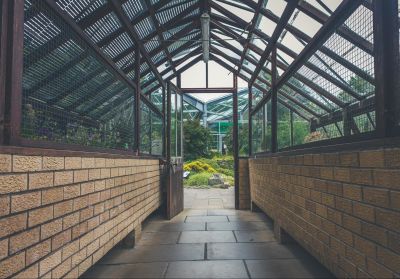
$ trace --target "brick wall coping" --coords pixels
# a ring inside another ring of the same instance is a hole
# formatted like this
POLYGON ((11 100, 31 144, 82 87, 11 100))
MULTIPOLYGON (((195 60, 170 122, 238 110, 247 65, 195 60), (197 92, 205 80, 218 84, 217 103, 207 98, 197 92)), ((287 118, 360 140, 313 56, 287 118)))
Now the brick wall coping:
MULTIPOLYGON (((347 143, 335 144, 319 146, 312 146, 312 145, 320 142, 316 142, 300 146, 296 146, 289 150, 284 150, 279 152, 273 153, 268 152, 264 153, 253 154, 249 159, 255 158, 272 157, 285 156, 300 155, 309 154, 326 153, 330 153, 346 151, 361 151, 381 149, 396 148, 400 148, 400 137, 395 137, 391 138, 375 139, 370 140, 360 141, 347 143)), ((325 141, 321 141, 321 144, 326 143, 325 141)))

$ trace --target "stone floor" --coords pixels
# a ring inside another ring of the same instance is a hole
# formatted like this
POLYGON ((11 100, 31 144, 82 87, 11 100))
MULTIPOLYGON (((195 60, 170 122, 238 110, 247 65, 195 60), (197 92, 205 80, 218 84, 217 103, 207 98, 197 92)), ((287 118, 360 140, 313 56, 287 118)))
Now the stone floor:
POLYGON ((284 245, 278 244, 273 235, 272 223, 264 214, 230 209, 233 203, 227 190, 212 191, 208 190, 185 190, 185 194, 187 209, 169 222, 156 215, 148 219, 143 226, 142 237, 134 249, 114 248, 97 264, 83 275, 87 278, 291 278, 322 278, 333 276, 297 244, 284 245))
POLYGON ((234 209, 234 186, 227 189, 190 189, 184 188, 184 208, 201 209, 205 208, 212 209, 223 208, 234 209))

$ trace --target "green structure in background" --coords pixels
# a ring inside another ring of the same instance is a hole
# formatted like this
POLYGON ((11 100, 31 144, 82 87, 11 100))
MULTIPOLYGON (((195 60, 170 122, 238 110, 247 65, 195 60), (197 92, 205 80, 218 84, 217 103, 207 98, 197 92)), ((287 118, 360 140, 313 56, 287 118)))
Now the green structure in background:
MULTIPOLYGON (((232 98, 231 94, 214 99, 207 102, 203 102, 188 94, 184 94, 184 119, 200 119, 203 126, 209 128, 211 133, 211 138, 209 150, 214 152, 221 153, 221 154, 229 151, 229 146, 226 146, 227 136, 231 134, 233 124, 232 119, 233 112, 232 107, 232 98)), ((243 125, 244 126, 248 126, 248 89, 239 89, 238 100, 239 131, 243 125)), ((239 140, 248 140, 246 135, 245 137, 239 140)))

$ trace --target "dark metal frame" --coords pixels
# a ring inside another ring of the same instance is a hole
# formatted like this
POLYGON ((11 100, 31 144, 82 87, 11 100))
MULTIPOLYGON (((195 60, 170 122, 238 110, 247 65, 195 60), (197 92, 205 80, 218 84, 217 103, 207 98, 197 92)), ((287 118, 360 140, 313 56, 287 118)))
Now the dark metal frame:
MULTIPOLYGON (((135 135, 134 148, 131 150, 125 150, 111 149, 60 143, 48 141, 33 140, 25 139, 20 136, 20 130, 22 110, 22 80, 23 64, 24 0, 2 0, 1 29, 1 42, 0 55, 1 61, 6 61, 6 63, 1 63, 0 70, 0 142, 2 145, 15 146, 20 146, 28 148, 42 148, 58 150, 70 150, 80 152, 89 152, 136 156, 140 156, 140 103, 142 101, 154 112, 164 119, 164 112, 162 112, 145 96, 141 93, 140 84, 140 54, 143 55, 140 51, 136 51, 137 61, 135 64, 135 81, 130 80, 125 73, 116 67, 115 62, 109 58, 83 33, 83 29, 76 24, 65 12, 60 9, 54 1, 48 0, 44 0, 46 5, 58 15, 57 20, 61 20, 67 23, 74 31, 76 36, 83 40, 88 47, 94 51, 97 56, 122 81, 134 90, 136 99, 135 104, 135 135)), ((144 155, 148 158, 157 158, 162 157, 157 155, 144 155)), ((118 13, 120 7, 115 7, 118 13)), ((139 39, 136 44, 140 47, 139 39)))
MULTIPOLYGON (((373 10, 374 18, 374 46, 371 52, 371 46, 364 41, 357 37, 348 40, 369 53, 373 53, 375 60, 375 96, 361 100, 359 104, 355 104, 345 108, 341 105, 344 111, 337 111, 329 113, 317 122, 310 122, 313 129, 342 120, 344 118, 350 118, 370 111, 376 100, 376 131, 360 134, 354 123, 345 124, 343 137, 324 140, 281 149, 279 153, 292 152, 305 149, 311 150, 315 147, 319 150, 325 146, 334 146, 338 148, 345 144, 400 135, 399 117, 400 111, 400 83, 398 77, 400 73, 399 40, 399 20, 397 14, 397 0, 382 1, 374 0, 372 6, 367 6, 373 10), (352 136, 351 129, 355 132, 352 136)), ((297 70, 302 66, 307 64, 307 61, 312 55, 334 31, 338 30, 348 38, 350 30, 343 30, 342 24, 359 5, 365 4, 365 1, 355 1, 347 0, 342 3, 334 14, 325 20, 325 24, 306 46, 291 65, 287 68, 279 79, 275 81, 275 74, 278 66, 273 55, 271 56, 272 68, 271 74, 272 78, 271 90, 256 106, 251 109, 249 123, 251 123, 251 117, 259 110, 272 98, 272 152, 265 152, 249 155, 258 156, 267 156, 272 153, 278 152, 276 145, 277 129, 276 131, 277 120, 274 114, 277 101, 274 95, 284 94, 277 90, 288 80, 295 75, 297 70)), ((315 10, 311 11, 308 3, 302 2, 299 6, 302 11, 306 9, 315 16, 315 10)), ((249 82, 249 87, 254 84, 254 75, 249 82)), ((288 107, 293 116, 294 108, 288 107)), ((378 140, 375 142, 384 143, 388 141, 378 140)), ((318 15, 320 21, 323 15, 318 15)), ((276 45, 275 52, 280 47, 276 45)), ((248 136, 251 140, 251 132, 248 136)))
MULTIPOLYGON (((164 104, 161 112, 141 91, 139 58, 132 69, 119 70, 114 64, 134 49, 129 49, 118 57, 117 61, 109 59, 99 50, 125 31, 135 43, 137 57, 142 56, 142 61, 150 66, 142 75, 153 72, 156 77, 141 86, 144 87, 158 80, 164 92, 164 102, 166 96, 163 75, 173 70, 173 74, 166 80, 174 78, 201 60, 200 48, 195 46, 195 42, 187 42, 174 51, 167 49, 173 44, 163 40, 163 32, 184 24, 190 23, 171 38, 180 39, 185 38, 199 27, 199 20, 194 16, 185 17, 198 8, 211 12, 211 39, 217 39, 216 31, 226 36, 237 39, 244 47, 243 52, 223 41, 217 43, 240 55, 240 59, 233 59, 212 45, 210 57, 217 63, 233 72, 237 83, 237 76, 249 82, 249 147, 251 147, 251 116, 272 98, 274 109, 279 102, 306 119, 307 115, 300 114, 290 103, 300 105, 278 90, 290 77, 303 78, 295 73, 302 65, 311 66, 306 60, 318 49, 333 60, 348 68, 366 80, 375 83, 376 125, 376 132, 349 136, 351 129, 356 130, 352 125, 348 125, 344 137, 293 147, 298 148, 366 139, 390 137, 399 135, 400 104, 399 57, 399 20, 397 16, 397 0, 373 0, 372 4, 362 0, 345 0, 333 14, 329 17, 305 1, 287 0, 288 4, 282 16, 278 17, 261 5, 262 1, 242 0, 249 11, 254 11, 253 21, 250 25, 247 39, 230 30, 230 27, 245 29, 249 24, 214 1, 205 1, 201 4, 194 4, 163 25, 157 21, 156 12, 165 9, 170 1, 162 0, 153 5, 147 0, 148 9, 131 23, 123 12, 121 6, 126 0, 112 0, 89 17, 77 23, 56 5, 55 1, 43 0, 55 13, 75 31, 76 35, 86 43, 120 79, 136 90, 135 119, 135 149, 128 151, 106 149, 27 140, 20 138, 23 58, 23 35, 24 7, 23 0, 2 0, 0 60, 5 62, 0 64, 0 144, 30 146, 60 149, 104 151, 117 154, 140 155, 139 145, 140 137, 140 102, 142 101, 152 110, 161 116, 165 124, 166 109, 164 104), (375 57, 375 79, 357 67, 320 45, 335 31, 356 46, 375 57), (374 44, 372 44, 342 24, 355 9, 363 4, 374 12, 374 44), (122 22, 122 27, 95 45, 82 31, 112 10, 122 22), (320 31, 312 38, 293 26, 287 25, 287 21, 293 13, 295 7, 323 25, 320 31), (147 51, 132 26, 146 18, 150 16, 157 29, 144 38, 148 40, 157 35, 162 39, 161 45, 152 51, 147 51), (307 44, 303 51, 298 55, 276 41, 284 30, 301 39, 307 44), (256 28, 255 22, 260 14, 278 24, 271 37, 256 28), (275 77, 278 68, 283 69, 285 74, 270 84, 257 75, 262 70, 275 77), (296 59, 289 67, 276 60, 277 49, 296 59), (260 36, 268 43, 268 47, 263 51, 249 41, 252 35, 260 36), (256 106, 252 104, 252 87, 259 89, 265 93, 264 97, 256 106), (252 73, 243 65, 244 59, 256 65, 256 70, 252 73), (151 58, 163 51, 167 57, 154 64, 151 58), (177 67, 192 55, 198 55, 194 60, 177 71, 177 67), (173 57, 189 49, 193 50, 179 60, 173 61, 173 57), (263 58, 256 61, 245 52, 252 50, 263 58), (127 70, 135 70, 137 81, 132 81, 127 76, 127 70), (170 64, 162 73, 157 72, 157 67, 166 62, 170 64), (271 86, 271 90, 267 91, 254 82, 261 82, 271 86), (268 61, 273 63, 272 71, 268 71, 264 65, 268 61), (278 99, 280 95, 286 97, 290 102, 285 103, 278 99), (250 79, 241 74, 242 70, 250 74, 250 79), (225 15, 215 14, 211 8, 225 15), (239 68, 234 68, 228 62, 239 68)), ((359 110, 348 109, 352 115, 329 111, 314 100, 310 100, 329 113, 313 128, 342 117, 351 117, 368 109, 369 100, 361 100, 359 110)), ((324 91, 310 80, 307 85, 324 96, 324 91)), ((273 150, 276 151, 276 114, 275 112, 273 135, 273 150)), ((202 92, 230 92, 224 88, 208 88, 202 92)), ((185 93, 199 93, 201 89, 184 89, 185 93)), ((336 99, 331 99, 343 109, 346 105, 336 99)), ((359 96, 347 88, 349 94, 359 100, 359 96)), ((337 86, 346 90, 345 85, 332 80, 337 86)), ((164 124, 163 130, 164 136, 169 129, 164 124)), ((291 88, 304 97, 299 89, 291 88)), ((323 72, 316 72, 327 78, 323 72)), ((164 156, 167 151, 164 143, 164 156)), ((314 66, 313 70, 318 71, 314 66)))

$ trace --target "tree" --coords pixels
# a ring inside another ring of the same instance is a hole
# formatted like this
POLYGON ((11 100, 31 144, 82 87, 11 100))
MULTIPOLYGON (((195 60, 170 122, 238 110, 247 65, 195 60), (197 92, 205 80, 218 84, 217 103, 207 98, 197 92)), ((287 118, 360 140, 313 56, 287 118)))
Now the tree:
POLYGON ((185 160, 188 161, 196 159, 202 157, 208 157, 209 155, 208 147, 208 143, 211 139, 211 135, 209 129, 202 126, 199 120, 189 120, 184 123, 183 127, 184 131, 184 148, 185 160))
MULTIPOLYGON (((239 124, 238 135, 239 155, 242 155, 247 156, 249 152, 248 138, 249 128, 248 130, 248 125, 249 124, 245 123, 240 125, 239 124)), ((230 127, 228 131, 224 140, 225 144, 226 144, 228 153, 233 154, 233 127, 230 127)))

